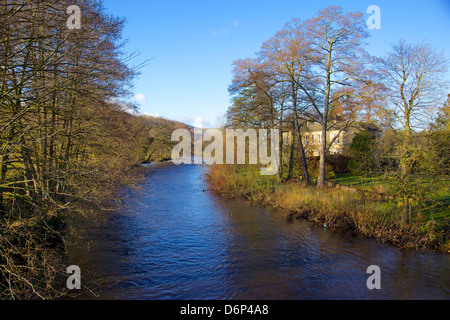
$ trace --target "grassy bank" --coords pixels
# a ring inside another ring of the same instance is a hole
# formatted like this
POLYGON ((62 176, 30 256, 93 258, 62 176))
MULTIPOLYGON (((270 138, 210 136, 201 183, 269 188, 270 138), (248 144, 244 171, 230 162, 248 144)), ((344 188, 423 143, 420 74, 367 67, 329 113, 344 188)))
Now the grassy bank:
POLYGON ((275 177, 261 177, 257 168, 246 166, 211 166, 207 176, 212 191, 226 197, 247 199, 263 205, 268 205, 282 209, 290 218, 305 219, 325 225, 329 228, 355 235, 376 239, 381 242, 390 244, 400 248, 407 248, 422 249, 446 252, 450 252, 450 232, 449 228, 450 216, 448 205, 440 203, 415 204, 411 213, 411 220, 406 222, 402 220, 403 202, 390 195, 384 184, 376 184, 377 180, 357 186, 346 186, 342 184, 331 184, 325 189, 318 189, 314 187, 303 187, 298 183, 279 183, 275 177))

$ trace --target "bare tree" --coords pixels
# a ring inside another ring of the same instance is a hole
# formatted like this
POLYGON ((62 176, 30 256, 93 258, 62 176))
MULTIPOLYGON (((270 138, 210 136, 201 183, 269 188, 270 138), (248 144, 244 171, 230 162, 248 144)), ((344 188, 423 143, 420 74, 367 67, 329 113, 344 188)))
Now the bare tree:
POLYGON ((362 49, 363 40, 368 37, 367 28, 361 12, 343 13, 341 7, 332 6, 319 11, 318 16, 305 22, 306 36, 311 42, 311 60, 314 64, 304 83, 309 85, 301 87, 314 109, 318 119, 322 126, 322 141, 318 181, 318 187, 325 187, 325 181, 326 160, 328 144, 327 134, 329 129, 329 120, 330 111, 333 105, 333 101, 349 94, 348 93, 338 94, 343 87, 354 86, 360 79, 361 74, 360 70, 361 62, 364 53, 362 49))
POLYGON ((276 81, 264 64, 255 59, 246 59, 234 61, 233 78, 229 91, 233 96, 233 107, 229 111, 229 121, 238 124, 255 125, 253 126, 272 128, 277 124, 279 115, 277 102, 276 81))
MULTIPOLYGON (((295 19, 285 25, 285 27, 274 36, 263 44, 261 49, 259 55, 266 64, 283 88, 285 98, 291 113, 293 131, 296 137, 299 148, 303 180, 304 185, 310 185, 311 181, 308 170, 305 149, 303 143, 301 126, 307 117, 308 110, 311 106, 308 100, 304 96, 302 90, 302 86, 310 85, 304 82, 305 74, 307 74, 311 67, 310 52, 310 43, 303 31, 303 23, 300 19, 295 19)), ((291 160, 293 155, 291 151, 291 160)))
POLYGON ((121 34, 125 21, 105 14, 99 0, 84 0, 79 2, 83 16, 83 28, 71 30, 67 26, 67 8, 73 3, 65 0, 0 0, 0 154, 1 158, 0 185, 0 294, 14 298, 24 294, 26 298, 51 296, 60 294, 50 283, 58 269, 53 263, 57 254, 48 247, 56 238, 60 239, 59 230, 63 225, 68 210, 76 200, 94 200, 100 185, 112 185, 119 171, 135 163, 137 156, 131 115, 122 110, 120 103, 114 102, 126 95, 136 71, 125 64, 126 58, 121 51, 121 34), (35 288, 41 284, 41 291, 35 288))
POLYGON ((444 80, 446 75, 448 61, 443 54, 438 52, 429 45, 423 42, 415 44, 409 44, 402 40, 392 46, 392 51, 388 53, 386 57, 378 60, 378 71, 387 91, 387 110, 395 121, 393 127, 404 132, 404 141, 400 149, 400 167, 402 177, 406 176, 410 171, 413 161, 409 155, 408 148, 411 144, 412 134, 415 130, 420 130, 426 128, 438 111, 438 107, 442 105, 445 98, 445 89, 447 85, 444 80))

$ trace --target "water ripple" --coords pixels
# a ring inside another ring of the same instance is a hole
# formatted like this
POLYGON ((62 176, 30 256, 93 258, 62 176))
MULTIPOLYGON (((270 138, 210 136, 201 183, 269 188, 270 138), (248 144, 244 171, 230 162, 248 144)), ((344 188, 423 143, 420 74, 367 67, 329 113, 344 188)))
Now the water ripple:
POLYGON ((287 222, 285 216, 274 210, 254 206, 245 202, 220 199, 205 191, 208 187, 202 178, 205 169, 200 166, 175 166, 169 163, 152 165, 152 172, 140 191, 126 190, 126 210, 111 216, 107 224, 90 230, 89 237, 93 244, 89 251, 79 255, 80 264, 97 264, 103 274, 102 283, 109 284, 101 294, 100 299, 284 299, 449 299, 450 277, 449 256, 445 255, 403 251, 371 241, 339 234, 304 221, 287 222), (381 266, 383 290, 376 292, 369 291, 366 286, 366 268, 373 264, 381 266))

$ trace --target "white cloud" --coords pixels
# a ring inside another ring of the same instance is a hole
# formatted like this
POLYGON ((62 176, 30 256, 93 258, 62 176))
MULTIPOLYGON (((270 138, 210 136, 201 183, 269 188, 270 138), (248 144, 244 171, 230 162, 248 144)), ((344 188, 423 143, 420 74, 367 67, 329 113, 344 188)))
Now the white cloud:
MULTIPOLYGON (((223 38, 227 37, 230 33, 229 26, 227 27, 218 28, 212 29, 210 30, 210 34, 218 38, 223 38)), ((234 20, 229 23, 233 26, 232 27, 236 28, 239 26, 240 22, 238 20, 234 20)))
POLYGON ((229 33, 229 32, 226 28, 223 28, 219 29, 214 29, 210 30, 210 32, 213 36, 218 37, 222 37, 220 38, 226 37, 229 33))
POLYGON ((145 116, 148 116, 156 118, 160 118, 162 116, 158 113, 153 113, 141 112, 143 113, 139 113, 145 116))
POLYGON ((208 120, 201 117, 196 117, 190 124, 194 126, 194 127, 203 128, 212 128, 212 122, 208 120))
POLYGON ((195 118, 183 116, 180 116, 175 119, 172 119, 189 125, 190 125, 194 127, 203 128, 214 128, 213 123, 210 121, 201 117, 197 117, 195 118))
POLYGON ((134 96, 134 100, 138 102, 147 102, 147 98, 146 98, 145 94, 137 94, 134 96))
POLYGON ((193 121, 193 122, 196 126, 201 127, 203 126, 203 118, 199 117, 196 117, 193 121))

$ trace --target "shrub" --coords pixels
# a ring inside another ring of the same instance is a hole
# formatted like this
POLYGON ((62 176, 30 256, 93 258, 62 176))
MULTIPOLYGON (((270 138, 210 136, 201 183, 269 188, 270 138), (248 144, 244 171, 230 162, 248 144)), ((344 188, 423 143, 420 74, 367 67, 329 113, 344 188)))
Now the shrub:
POLYGON ((348 164, 350 171, 356 174, 368 174, 372 172, 376 169, 376 158, 374 153, 375 149, 376 135, 371 132, 364 131, 356 134, 349 148, 349 154, 350 158, 348 164))

